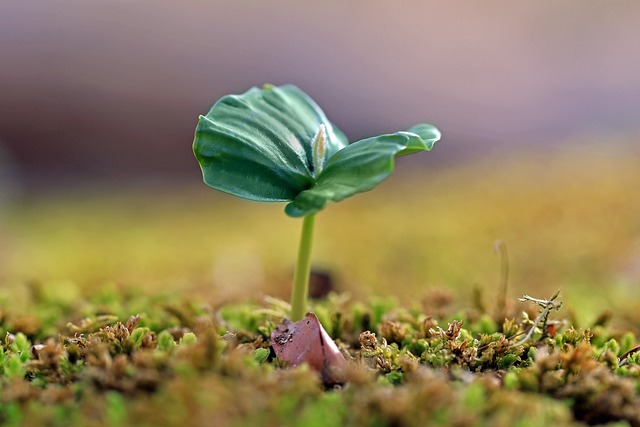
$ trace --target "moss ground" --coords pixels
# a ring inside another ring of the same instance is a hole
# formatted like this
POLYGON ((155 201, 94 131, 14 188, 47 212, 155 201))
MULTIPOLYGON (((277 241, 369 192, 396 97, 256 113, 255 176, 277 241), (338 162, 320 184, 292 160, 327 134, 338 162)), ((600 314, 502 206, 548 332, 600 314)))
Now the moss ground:
POLYGON ((348 385, 327 391, 308 369, 281 369, 269 350, 268 335, 284 315, 300 223, 282 215, 282 206, 242 202, 207 190, 150 186, 123 191, 83 190, 41 194, 5 207, 0 222, 0 422, 9 425, 212 425, 230 426, 399 425, 522 426, 603 424, 640 426, 640 372, 638 354, 640 283, 640 198, 634 196, 640 185, 637 150, 629 143, 610 155, 589 146, 494 160, 462 167, 440 168, 433 174, 397 173, 376 191, 333 206, 318 216, 314 268, 327 272, 334 291, 312 304, 315 312, 352 363, 348 385), (560 289, 563 306, 550 311, 547 321, 534 322, 542 307, 516 298, 526 294, 545 300, 560 289), (492 251, 496 240, 503 241, 509 256, 498 256, 492 251), (507 265, 509 270, 507 294, 501 293, 507 265))

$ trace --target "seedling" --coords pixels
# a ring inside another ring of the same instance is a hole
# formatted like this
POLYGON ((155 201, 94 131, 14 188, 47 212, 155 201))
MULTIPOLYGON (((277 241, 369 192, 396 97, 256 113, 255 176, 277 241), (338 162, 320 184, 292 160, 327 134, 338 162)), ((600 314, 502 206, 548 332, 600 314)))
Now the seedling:
POLYGON ((288 85, 278 87, 266 85, 262 88, 255 87, 240 95, 227 95, 220 99, 205 116, 200 116, 193 145, 194 152, 203 172, 204 182, 212 188, 254 201, 287 202, 285 213, 292 217, 303 217, 302 231, 291 298, 291 320, 296 321, 302 319, 305 313, 309 282, 310 261, 315 215, 330 202, 338 202, 357 193, 370 190, 390 175, 393 170, 395 157, 432 149, 441 136, 439 130, 430 124, 420 124, 404 131, 372 137, 349 144, 344 134, 330 122, 316 103, 296 86, 288 85))

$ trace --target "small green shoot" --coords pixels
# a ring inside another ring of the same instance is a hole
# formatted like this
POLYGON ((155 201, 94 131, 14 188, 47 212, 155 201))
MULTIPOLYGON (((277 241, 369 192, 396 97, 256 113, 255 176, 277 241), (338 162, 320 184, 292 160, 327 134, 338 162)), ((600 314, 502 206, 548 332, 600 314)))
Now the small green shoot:
POLYGON ((168 352, 173 350, 176 346, 173 336, 167 331, 163 331, 158 335, 157 344, 157 350, 162 351, 168 352))
POLYGON ((291 300, 291 320, 301 320, 306 311, 310 266, 310 261, 315 215, 330 202, 337 202, 358 193, 370 190, 389 176, 393 170, 395 157, 432 149, 441 136, 438 128, 428 124, 419 124, 405 131, 371 137, 349 144, 344 134, 331 123, 316 103, 296 86, 288 85, 278 87, 266 85, 262 88, 255 87, 240 95, 228 95, 220 99, 205 116, 200 116, 192 149, 202 169, 204 182, 212 188, 254 201, 286 201, 285 214, 294 217, 304 217, 291 300))
POLYGON ((269 349, 265 348, 258 348, 253 351, 252 356, 252 357, 258 364, 262 364, 266 362, 268 358, 270 353, 269 349))

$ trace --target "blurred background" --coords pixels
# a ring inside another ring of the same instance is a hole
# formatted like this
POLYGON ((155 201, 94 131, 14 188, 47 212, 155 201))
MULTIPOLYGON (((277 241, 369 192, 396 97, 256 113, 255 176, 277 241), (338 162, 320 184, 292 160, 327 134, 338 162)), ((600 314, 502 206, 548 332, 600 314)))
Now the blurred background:
POLYGON ((316 267, 331 272, 337 289, 360 296, 393 295, 406 301, 420 300, 431 289, 450 289, 464 304, 471 299, 471 289, 482 289, 490 305, 500 281, 500 258, 493 253, 494 242, 500 238, 509 249, 511 297, 526 293, 545 298, 562 286, 565 302, 585 316, 607 309, 632 314, 640 296, 640 54, 640 5, 632 2, 532 1, 436 2, 325 1, 314 4, 290 1, 256 2, 219 1, 172 2, 155 0, 94 2, 62 0, 53 5, 43 1, 0 3, 0 281, 6 299, 21 293, 29 281, 42 281, 47 289, 77 297, 104 287, 144 289, 149 292, 188 292, 208 298, 236 298, 244 294, 268 293, 286 297, 301 224, 281 213, 283 206, 241 201, 205 188, 190 148, 197 119, 222 95, 243 92, 253 85, 294 83, 310 94, 351 140, 403 129, 423 121, 438 125, 445 139, 433 152, 400 159, 395 174, 375 191, 329 207, 319 218, 314 258, 316 267))

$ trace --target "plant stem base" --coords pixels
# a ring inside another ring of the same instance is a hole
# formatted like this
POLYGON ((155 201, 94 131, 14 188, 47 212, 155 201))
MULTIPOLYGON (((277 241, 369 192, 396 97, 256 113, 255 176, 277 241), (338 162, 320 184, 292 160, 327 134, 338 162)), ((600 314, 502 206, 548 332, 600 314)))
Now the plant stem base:
POLYGON ((309 290, 309 281, 311 265, 311 253, 315 220, 315 214, 304 216, 297 261, 294 276, 294 281, 291 299, 291 320, 295 322, 301 320, 307 312, 307 301, 309 290))

